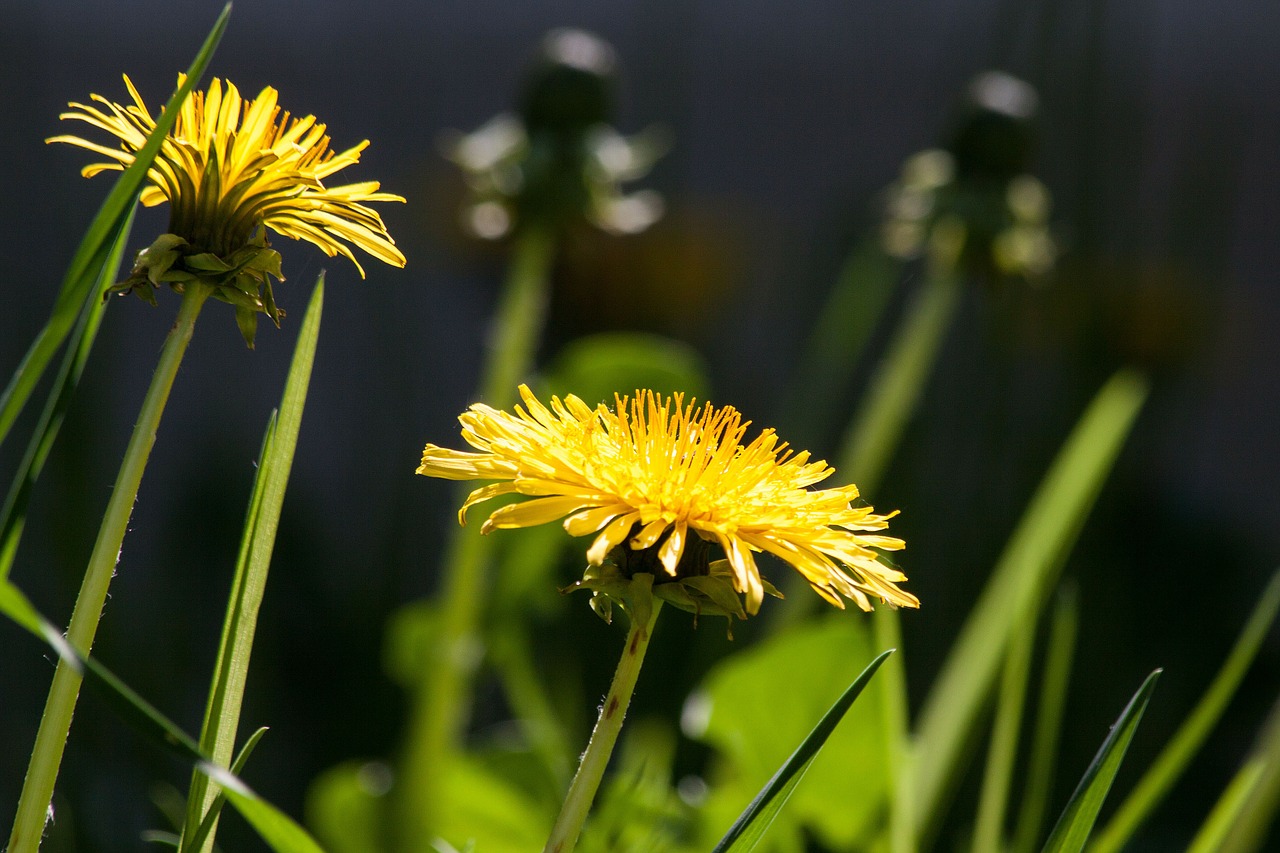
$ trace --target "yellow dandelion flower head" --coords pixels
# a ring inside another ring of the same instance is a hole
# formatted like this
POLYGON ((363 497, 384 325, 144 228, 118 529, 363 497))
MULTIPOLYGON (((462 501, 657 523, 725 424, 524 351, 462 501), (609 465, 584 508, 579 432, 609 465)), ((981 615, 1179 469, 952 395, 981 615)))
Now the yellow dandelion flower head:
MULTIPOLYGON (((365 203, 403 201, 403 197, 379 191, 379 183, 372 181, 329 187, 323 181, 357 161, 368 140, 339 153, 331 152, 326 127, 310 115, 296 119, 278 106, 276 89, 267 86, 252 100, 243 99, 235 85, 214 78, 206 91, 194 91, 184 103, 150 170, 140 201, 149 208, 167 201, 172 205, 170 231, 190 244, 192 253, 210 253, 223 259, 246 246, 262 226, 284 236, 313 243, 330 256, 348 257, 365 276, 348 243, 393 266, 404 267, 405 259, 392 240, 379 214, 365 203)), ((109 159, 83 167, 85 177, 130 166, 157 123, 127 75, 123 79, 133 103, 123 106, 94 93, 90 99, 99 106, 74 102, 59 118, 85 122, 118 138, 118 147, 99 144, 74 135, 58 135, 46 141, 73 144, 109 159)))
POLYGON ((572 394, 544 405, 523 385, 513 414, 476 403, 460 416, 463 437, 477 452, 451 450, 428 443, 416 473, 453 480, 496 480, 473 491, 459 511, 460 523, 472 505, 509 493, 531 498, 499 507, 486 520, 481 531, 532 526, 561 519, 570 536, 595 536, 586 554, 590 565, 599 566, 619 548, 628 563, 627 551, 652 553, 656 584, 699 569, 686 564, 698 541, 719 545, 731 566, 734 588, 745 595, 747 613, 757 613, 765 591, 754 554, 767 551, 794 567, 824 599, 841 608, 845 597, 870 611, 872 597, 895 606, 918 607, 918 599, 896 586, 906 576, 877 559, 880 552, 904 548, 902 540, 881 534, 893 514, 877 516, 869 506, 856 507, 857 486, 811 489, 834 472, 824 461, 811 461, 808 452, 791 453, 770 428, 744 444, 747 423, 734 408, 685 403, 681 394, 665 399, 648 390, 593 409, 572 394))

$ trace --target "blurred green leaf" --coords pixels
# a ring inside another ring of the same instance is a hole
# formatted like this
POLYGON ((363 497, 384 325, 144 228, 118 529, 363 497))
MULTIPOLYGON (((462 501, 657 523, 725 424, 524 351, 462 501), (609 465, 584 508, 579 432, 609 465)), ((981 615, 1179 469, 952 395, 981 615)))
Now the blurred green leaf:
POLYGON ((1013 844, 1011 853, 1032 853, 1040 836, 1051 793, 1068 685, 1078 626, 1078 598, 1074 586, 1067 586, 1057 595, 1049 630, 1035 725, 1013 844))
POLYGON ((1269 632, 1280 609, 1280 572, 1277 571, 1255 607, 1217 676, 1187 719, 1090 847, 1090 853, 1118 853, 1183 772, 1222 715, 1269 632))
POLYGON ((202 76, 226 28, 232 6, 227 3, 188 70, 186 79, 169 100, 142 148, 138 150, 134 162, 121 174, 83 237, 66 273, 50 318, 22 360, 0 398, 0 444, 4 440, 54 355, 67 337, 83 306, 91 299, 100 299, 103 291, 94 287, 103 277, 114 278, 114 270, 104 269, 114 245, 130 218, 147 173, 166 136, 177 119, 178 109, 202 76))
POLYGON ((392 772, 389 766, 381 762, 348 762, 326 770, 313 781, 307 794, 305 810, 306 821, 330 853, 364 853, 384 849, 382 828, 383 812, 386 806, 386 796, 392 783, 392 772))
POLYGON ((867 624, 846 614, 836 614, 772 636, 762 644, 725 659, 709 674, 702 687, 687 703, 683 721, 686 733, 715 746, 719 754, 703 819, 708 828, 722 827, 741 811, 742 802, 766 786, 782 765, 794 772, 812 757, 821 741, 805 740, 821 730, 827 744, 808 769, 808 783, 794 792, 771 845, 784 844, 797 825, 809 827, 830 847, 848 847, 866 832, 885 802, 885 776, 878 685, 871 685, 867 698, 848 711, 849 723, 830 734, 839 716, 825 718, 839 698, 846 711, 857 691, 839 697, 840 685, 854 683, 860 690, 883 659, 883 655, 859 675, 860 664, 874 656, 867 624), (825 719, 818 729, 808 731, 808 720, 825 719), (803 741, 811 751, 792 751, 792 745, 803 741), (849 767, 859 767, 858 774, 849 774, 849 767), (789 757, 803 756, 788 766, 789 757))
POLYGON ((162 747, 195 764, 197 768, 222 787, 231 803, 277 853, 321 853, 321 849, 302 828, 273 806, 260 798, 232 772, 214 764, 193 739, 93 658, 79 655, 57 629, 39 614, 22 593, 9 580, 0 580, 0 612, 52 647, 57 654, 71 666, 83 673, 86 681, 95 688, 127 723, 162 747))
POLYGON ((1256 853, 1261 850, 1280 804, 1280 700, 1273 707, 1255 745, 1213 809, 1188 849, 1188 853, 1256 853))
POLYGON ((680 342, 659 336, 634 333, 604 333, 581 338, 567 345, 556 357, 546 371, 543 384, 548 392, 562 397, 571 392, 592 406, 602 402, 612 406, 615 394, 627 396, 639 389, 666 395, 683 392, 687 403, 693 399, 706 400, 710 390, 704 361, 693 348, 680 342))
MULTIPOLYGON (((323 304, 324 272, 318 278, 301 327, 278 414, 272 413, 263 442, 233 580, 201 734, 201 749, 219 765, 231 762, 259 610, 263 597, 286 487, 296 446, 318 339, 323 304)), ((211 809, 217 792, 211 790, 205 774, 194 774, 188 794, 186 833, 194 832, 205 824, 204 814, 211 809)), ((211 850, 216 830, 216 818, 201 844, 183 843, 182 850, 211 850)))
POLYGON ((1148 382, 1133 370, 1121 370, 1097 394, 1063 446, 1032 499, 933 686, 921 714, 910 773, 915 799, 917 836, 926 847, 944 813, 947 796, 958 778, 963 747, 973 734, 981 710, 989 698, 1014 629, 1042 607, 1148 393, 1148 382))
POLYGON ((1161 670, 1157 669, 1148 676, 1114 725, 1099 751, 1089 766, 1042 850, 1042 853, 1078 853, 1083 850, 1103 803, 1152 694, 1161 670))

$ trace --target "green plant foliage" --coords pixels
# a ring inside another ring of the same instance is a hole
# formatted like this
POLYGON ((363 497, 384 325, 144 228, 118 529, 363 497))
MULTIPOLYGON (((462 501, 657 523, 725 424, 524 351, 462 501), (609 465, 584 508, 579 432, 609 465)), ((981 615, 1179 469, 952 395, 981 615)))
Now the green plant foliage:
MULTIPOLYGON (((809 734, 809 723, 827 712, 839 696, 840 687, 853 681, 875 654, 866 622, 841 612, 782 632, 719 663, 685 707, 684 724, 686 733, 717 748, 717 758, 710 776, 711 790, 701 815, 704 840, 714 841, 787 760, 795 746, 809 734)), ((885 762, 879 707, 883 686, 877 682, 868 686, 865 698, 849 711, 847 724, 836 730, 807 772, 808 782, 796 790, 770 836, 770 849, 792 849, 801 826, 809 827, 830 847, 847 848, 869 831, 885 800, 885 762)))
POLYGON ((1079 853, 1085 846, 1100 810, 1152 694, 1161 670, 1156 670, 1149 675, 1114 725, 1099 751, 1087 769, 1044 847, 1041 853, 1079 853))
POLYGON ((714 853, 747 853, 758 846, 768 830, 784 807, 838 725, 880 666, 893 653, 892 649, 882 653, 870 663, 821 718, 819 722, 769 781, 716 846, 714 853))
POLYGON ((193 739, 93 658, 79 655, 52 624, 38 613, 22 593, 9 581, 0 579, 0 612, 49 645, 67 664, 83 673, 85 678, 132 727, 160 746, 194 763, 197 769, 221 787, 228 800, 270 846, 275 853, 321 853, 321 849, 302 828, 277 808, 259 797, 233 773, 215 764, 193 739))

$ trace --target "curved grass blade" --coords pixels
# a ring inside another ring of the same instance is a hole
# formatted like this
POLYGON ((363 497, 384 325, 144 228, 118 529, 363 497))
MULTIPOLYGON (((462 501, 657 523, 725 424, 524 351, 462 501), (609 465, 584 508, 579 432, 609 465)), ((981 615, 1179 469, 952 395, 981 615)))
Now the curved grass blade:
POLYGON ((57 654, 84 677, 130 725, 182 759, 193 762, 198 770, 207 775, 226 792, 227 799, 276 853, 322 853, 322 849, 299 825, 275 807, 259 797, 230 770, 215 765, 194 740, 94 658, 80 655, 51 623, 40 614, 9 580, 0 580, 0 612, 52 647, 57 654))
POLYGON ((925 848, 945 811, 943 804, 955 781, 964 746, 972 734, 981 710, 991 693, 1015 626, 1042 607, 1148 393, 1148 381, 1132 370, 1120 370, 1100 390, 1072 432, 1036 492, 952 650, 923 707, 908 780, 916 792, 914 825, 925 848))
POLYGON ((1051 792, 1072 661, 1078 630, 1078 596, 1072 584, 1059 592, 1051 618, 1034 732, 1011 853, 1032 853, 1040 836, 1051 792))
MULTIPOLYGON (((219 791, 187 846, 198 850, 211 835, 227 798, 225 791, 219 791)), ((241 774, 244 766, 258 743, 268 730, 267 727, 260 727, 251 735, 231 766, 230 771, 237 776, 241 774)), ((183 842, 181 835, 174 835, 174 846, 181 850, 183 842)))
MULTIPOLYGON (((262 602, 286 487, 296 446, 317 343, 323 303, 324 273, 318 279, 301 327, 278 415, 273 412, 265 434, 238 557, 202 729, 200 746, 219 766, 231 763, 259 609, 262 602)), ((185 826, 190 833, 203 825, 216 797, 205 774, 195 773, 189 789, 185 826)), ((184 839, 181 850, 211 850, 217 819, 200 845, 184 839)))
POLYGON ((137 153, 135 161, 120 175, 85 234, 66 272, 50 318, 26 354, 0 397, 0 444, 4 440, 54 355, 66 339, 83 305, 90 299, 99 299, 101 292, 94 287, 101 277, 113 241, 120 233, 135 204, 143 183, 164 139, 176 121, 179 108, 203 74, 226 28, 231 6, 227 3, 188 70, 186 80, 170 98, 147 141, 137 153))
POLYGON ((1044 847, 1041 853, 1078 853, 1083 850, 1103 803, 1152 694, 1157 680, 1163 670, 1157 669, 1148 676, 1114 725, 1099 751, 1087 769, 1044 847))
POLYGON ((871 662, 821 719, 811 732, 738 818, 714 849, 712 853, 745 853, 755 848, 832 732, 880 666, 895 651, 891 649, 882 653, 871 662))
POLYGON ((1280 572, 1276 572, 1257 604, 1218 674, 1195 708, 1100 834, 1096 842, 1090 846, 1090 853, 1118 853, 1183 772, 1222 715, 1269 632, 1280 608, 1280 572))
MULTIPOLYGON (((81 376, 105 312, 107 302, 95 297, 85 302, 79 315, 73 335, 74 344, 68 350, 17 472, 0 514, 0 578, 8 577, 25 524, 25 513, 31 490, 37 480, 62 424, 67 407, 81 376)), ((109 248, 106 261, 102 266, 95 294, 110 285, 121 262, 134 216, 134 207, 130 209, 109 248)))
POLYGON ((1266 834, 1280 805, 1280 700, 1273 707, 1255 746, 1214 807, 1206 821, 1188 849, 1188 853, 1254 853, 1262 849, 1266 834))

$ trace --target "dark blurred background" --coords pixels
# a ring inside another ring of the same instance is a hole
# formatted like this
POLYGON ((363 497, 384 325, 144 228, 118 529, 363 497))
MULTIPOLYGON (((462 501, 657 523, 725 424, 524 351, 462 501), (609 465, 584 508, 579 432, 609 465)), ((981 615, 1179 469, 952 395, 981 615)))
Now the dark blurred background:
MULTIPOLYGON (((907 155, 940 143, 958 96, 974 73, 997 67, 1028 79, 1040 91, 1041 141, 1033 170, 1053 193, 1055 231, 1066 249, 1056 274, 1040 286, 975 284, 967 293, 922 408, 873 503, 902 510, 895 529, 910 545, 902 560, 924 609, 905 618, 912 696, 922 695, 1040 475, 1086 402, 1115 367, 1132 362, 1151 370, 1156 388, 1066 569, 1078 581, 1084 613, 1063 776, 1075 780, 1126 699, 1154 666, 1167 668, 1119 785, 1129 785, 1202 692, 1276 564, 1280 543, 1279 327, 1280 117, 1280 6, 1258 3, 767 2, 238 2, 211 70, 251 95, 272 84, 286 108, 327 121, 336 147, 373 140, 349 180, 375 179, 410 202, 380 208, 409 265, 403 272, 369 261, 363 282, 350 264, 280 238, 288 280, 275 291, 288 316, 280 332, 265 324, 249 352, 222 304, 205 312, 179 377, 133 517, 96 648, 103 661, 192 732, 198 725, 260 436, 279 394, 311 282, 329 270, 320 348, 253 659, 244 725, 273 727, 254 759, 249 781, 289 812, 300 815, 308 779, 343 759, 392 755, 400 736, 405 699, 380 668, 386 617, 432 590, 453 492, 412 474, 425 440, 457 446, 456 415, 468 404, 502 273, 503 251, 466 239, 456 221, 463 184, 437 148, 441 130, 470 130, 514 104, 523 69, 545 30, 581 26, 612 41, 621 59, 620 130, 665 124, 674 146, 643 184, 664 194, 668 216, 643 236, 583 238, 560 259, 544 358, 572 338, 601 329, 643 329, 684 339, 708 359, 715 400, 767 421, 848 247, 879 218, 877 200, 907 155)), ((111 180, 79 178, 86 152, 44 144, 66 102, 97 93, 122 102, 125 71, 156 110, 221 9, 219 3, 0 3, 0 260, 6 297, 0 308, 0 373, 7 377, 46 318, 66 263, 111 180)), ((133 419, 178 300, 163 293, 159 309, 126 299, 111 305, 92 363, 39 489, 13 577, 51 619, 65 623, 133 419)), ((139 830, 163 823, 146 797, 156 779, 185 788, 187 770, 136 736, 90 693, 82 699, 59 785, 59 817, 81 850, 136 850, 139 830)), ((1247 749, 1280 684, 1280 644, 1274 634, 1213 740, 1135 850, 1183 847, 1247 749)), ((0 633, 0 822, 8 826, 52 669, 46 650, 6 623, 0 633)), ((140 215, 131 250, 145 246, 167 223, 165 208, 140 215)), ((675 709, 699 673, 689 672, 663 701, 675 709)), ((22 432, 0 451, 1 472, 16 465, 22 432)), ((832 435, 811 437, 816 453, 834 453, 832 435)), ((854 402, 866 370, 840 402, 854 402)))

